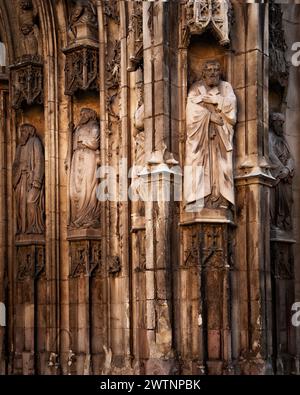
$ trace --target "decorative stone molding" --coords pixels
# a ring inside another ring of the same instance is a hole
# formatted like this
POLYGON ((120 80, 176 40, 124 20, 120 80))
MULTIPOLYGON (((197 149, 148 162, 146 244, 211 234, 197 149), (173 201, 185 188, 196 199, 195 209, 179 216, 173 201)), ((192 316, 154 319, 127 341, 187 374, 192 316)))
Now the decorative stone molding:
POLYGON ((41 275, 45 274, 45 245, 17 245, 17 281, 21 282, 22 281, 28 279, 26 278, 33 279, 38 279, 41 275))
POLYGON ((130 17, 128 31, 129 29, 128 37, 129 59, 128 67, 127 69, 129 72, 136 71, 138 67, 142 64, 143 58, 143 3, 140 1, 136 1, 133 6, 134 8, 132 13, 130 17))
POLYGON ((83 240, 79 241, 74 241, 70 242, 70 277, 73 278, 78 277, 81 275, 93 276, 97 276, 100 274, 102 265, 101 264, 101 241, 97 240, 83 240))
POLYGON ((41 58, 37 55, 26 55, 16 61, 16 63, 10 66, 10 80, 11 88, 12 106, 16 111, 26 105, 43 104, 44 91, 43 86, 43 64, 41 58))
POLYGON ((220 44, 224 46, 230 44, 229 33, 231 4, 229 0, 188 0, 185 6, 186 8, 186 14, 185 39, 187 46, 191 35, 198 35, 202 34, 209 29, 211 29, 218 39, 220 44))
POLYGON ((65 49, 63 51, 66 57, 65 72, 65 95, 73 96, 78 91, 83 91, 94 90, 99 91, 99 63, 98 59, 99 53, 98 47, 86 44, 83 44, 78 46, 65 49))

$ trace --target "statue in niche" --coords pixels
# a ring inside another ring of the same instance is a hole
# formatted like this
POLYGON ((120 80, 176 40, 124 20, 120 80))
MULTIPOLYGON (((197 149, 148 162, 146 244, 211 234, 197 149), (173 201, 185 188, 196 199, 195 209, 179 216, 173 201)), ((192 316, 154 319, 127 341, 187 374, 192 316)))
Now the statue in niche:
POLYGON ((140 215, 144 215, 144 207, 142 202, 146 200, 145 192, 144 187, 144 181, 139 175, 145 165, 145 144, 144 121, 144 114, 143 91, 143 83, 141 80, 137 85, 138 105, 134 115, 135 136, 134 134, 135 142, 135 158, 133 170, 132 175, 132 183, 131 187, 139 198, 139 206, 138 210, 140 215))
POLYGON ((16 155, 13 165, 13 186, 15 194, 17 218, 17 234, 43 234, 45 226, 44 221, 44 176, 45 170, 43 145, 36 133, 36 128, 30 124, 22 124, 19 129, 19 145, 17 146, 16 155))
POLYGON ((95 36, 97 25, 97 15, 95 7, 91 0, 76 0, 71 12, 68 33, 71 43, 74 43, 77 39, 86 38, 93 38, 98 39, 95 36))
POLYGON ((274 112, 270 114, 269 148, 269 154, 271 165, 271 174, 276 180, 273 190, 271 192, 270 210, 271 222, 271 228, 287 231, 292 230, 292 217, 291 212, 293 200, 292 195, 292 181, 294 173, 294 161, 291 155, 290 150, 283 133, 283 127, 285 120, 283 114, 274 112))
POLYGON ((33 56, 38 55, 38 38, 37 40, 38 32, 38 27, 36 24, 36 19, 37 15, 34 9, 33 5, 32 0, 20 0, 19 6, 20 10, 19 15, 19 23, 21 35, 21 41, 23 56, 33 56))
POLYGON ((71 228, 97 228, 100 224, 100 206, 96 194, 98 182, 96 173, 99 162, 99 158, 100 130, 96 112, 89 108, 82 108, 80 114, 80 120, 78 125, 73 131, 73 153, 71 162, 70 179, 71 218, 70 225, 71 228))
POLYGON ((236 122, 237 112, 236 97, 230 83, 221 80, 221 67, 218 61, 213 60, 205 62, 202 73, 202 79, 192 85, 188 95, 186 111, 186 121, 187 133, 185 166, 189 166, 194 175, 185 176, 184 184, 186 207, 186 211, 193 210, 195 206, 203 207, 203 200, 205 208, 228 208, 234 204, 233 164, 232 162, 234 126, 236 122))

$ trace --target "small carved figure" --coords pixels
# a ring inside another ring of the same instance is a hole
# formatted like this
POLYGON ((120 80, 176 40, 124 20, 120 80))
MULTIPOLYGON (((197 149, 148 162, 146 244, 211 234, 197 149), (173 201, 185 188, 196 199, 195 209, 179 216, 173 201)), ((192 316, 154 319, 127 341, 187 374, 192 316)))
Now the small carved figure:
MULTIPOLYGON (((71 42, 75 42, 79 38, 84 38, 80 36, 86 36, 87 31, 84 30, 84 27, 88 28, 88 26, 94 29, 97 27, 97 15, 95 7, 91 0, 85 1, 87 0, 76 0, 70 16, 69 28, 68 32, 71 42), (79 33, 81 28, 83 28, 83 34, 79 33)), ((92 37, 94 34, 92 32, 92 37)))
POLYGON ((186 110, 186 121, 187 133, 185 166, 189 166, 194 174, 185 177, 184 184, 186 205, 193 204, 205 199, 205 207, 212 208, 227 208, 229 204, 234 204, 234 190, 232 157, 233 147, 232 142, 237 113, 236 100, 231 84, 220 79, 221 72, 220 63, 214 60, 205 62, 201 80, 194 83, 189 91, 186 110))
POLYGON ((40 234, 44 233, 44 174, 45 170, 44 166, 44 152, 42 143, 36 132, 36 128, 30 124, 22 124, 19 129, 20 135, 19 144, 17 147, 15 160, 13 166, 13 185, 15 193, 17 218, 17 234, 40 234))
POLYGON ((285 121, 284 114, 272 112, 270 116, 269 147, 269 154, 271 165, 271 173, 276 180, 275 185, 271 193, 270 211, 271 219, 271 227, 286 231, 290 231, 292 228, 292 217, 291 212, 293 200, 292 195, 292 181, 294 173, 294 161, 291 155, 290 150, 283 133, 283 126, 285 121))
POLYGON ((96 112, 88 108, 83 108, 80 113, 81 117, 79 123, 73 132, 73 152, 71 164, 70 179, 71 218, 71 227, 80 228, 98 228, 100 219, 100 206, 96 194, 98 182, 96 173, 99 162, 99 153, 100 131, 96 112))
POLYGON ((23 56, 30 55, 35 56, 33 55, 38 55, 38 41, 37 37, 38 31, 38 27, 35 22, 36 18, 35 11, 33 7, 32 0, 20 0, 19 6, 20 10, 19 15, 19 21, 21 36, 21 44, 23 48, 22 53, 23 56))

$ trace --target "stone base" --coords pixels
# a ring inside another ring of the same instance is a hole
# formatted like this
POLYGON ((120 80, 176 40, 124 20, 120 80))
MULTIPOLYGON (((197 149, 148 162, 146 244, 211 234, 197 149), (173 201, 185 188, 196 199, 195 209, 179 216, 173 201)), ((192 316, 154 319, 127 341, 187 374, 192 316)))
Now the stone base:
POLYGON ((45 239, 44 235, 40 234, 24 234, 20 235, 17 235, 15 238, 15 242, 16 246, 36 245, 45 245, 45 239))
POLYGON ((178 362, 173 359, 167 359, 151 358, 146 361, 145 362, 144 367, 145 365, 145 374, 148 375, 173 375, 177 373, 178 373, 178 362))
POLYGON ((76 229, 70 228, 69 227, 68 232, 67 240, 71 241, 88 240, 100 240, 101 238, 101 232, 100 228, 98 229, 91 229, 93 228, 85 229, 76 229))
POLYGON ((145 217, 144 217, 137 215, 132 214, 131 218, 132 220, 132 226, 131 231, 134 232, 138 231, 139 230, 145 230, 145 217))
POLYGON ((273 228, 271 229, 270 240, 272 242, 279 242, 292 243, 296 243, 296 241, 293 237, 292 231, 285 231, 278 228, 273 228))
POLYGON ((221 223, 226 223, 234 225, 233 218, 233 214, 230 210, 226 209, 217 209, 219 210, 204 208, 202 208, 198 211, 192 212, 184 211, 181 216, 181 220, 180 225, 187 225, 195 223, 216 223, 214 224, 221 223))

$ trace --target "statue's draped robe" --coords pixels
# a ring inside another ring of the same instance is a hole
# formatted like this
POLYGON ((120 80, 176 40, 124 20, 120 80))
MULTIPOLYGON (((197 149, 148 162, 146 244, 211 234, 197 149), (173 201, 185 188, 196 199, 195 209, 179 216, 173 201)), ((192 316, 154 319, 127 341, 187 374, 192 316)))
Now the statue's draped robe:
POLYGON ((185 179, 184 184, 186 205, 192 203, 211 195, 224 198, 229 202, 234 204, 234 190, 232 157, 233 147, 232 141, 234 132, 233 127, 236 122, 236 116, 237 112, 235 95, 231 86, 228 82, 221 81, 217 87, 207 90, 203 82, 198 80, 190 89, 187 102, 186 115, 186 121, 187 133, 185 166, 190 166, 185 174, 185 179), (211 112, 215 112, 221 116, 224 122, 223 127, 210 122, 211 112), (213 95, 218 97, 218 105, 206 104, 201 99, 206 95, 213 95), (193 177, 189 171, 193 168, 193 177))
POLYGON ((43 146, 40 140, 37 136, 30 136, 25 145, 18 145, 16 153, 16 156, 13 167, 13 181, 15 192, 17 219, 17 234, 42 234, 44 231, 44 171, 45 171, 43 146), (33 185, 40 187, 35 189, 34 190, 33 185))
POLYGON ((291 209, 293 201, 292 192, 292 179, 294 171, 294 162, 291 156, 289 147, 283 136, 276 135, 271 129, 269 133, 270 149, 269 155, 271 164, 271 172, 274 178, 276 178, 276 183, 271 193, 270 206, 271 226, 284 230, 292 230, 292 222, 291 209), (282 180, 278 177, 280 173, 284 168, 288 169, 289 173, 287 177, 282 180))
POLYGON ((96 195, 98 183, 97 180, 97 166, 99 154, 99 145, 100 133, 97 121, 91 121, 86 124, 78 125, 74 132, 73 139, 73 153, 71 166, 70 179, 71 218, 71 226, 88 228, 93 227, 98 227, 100 219, 100 205, 96 195))

